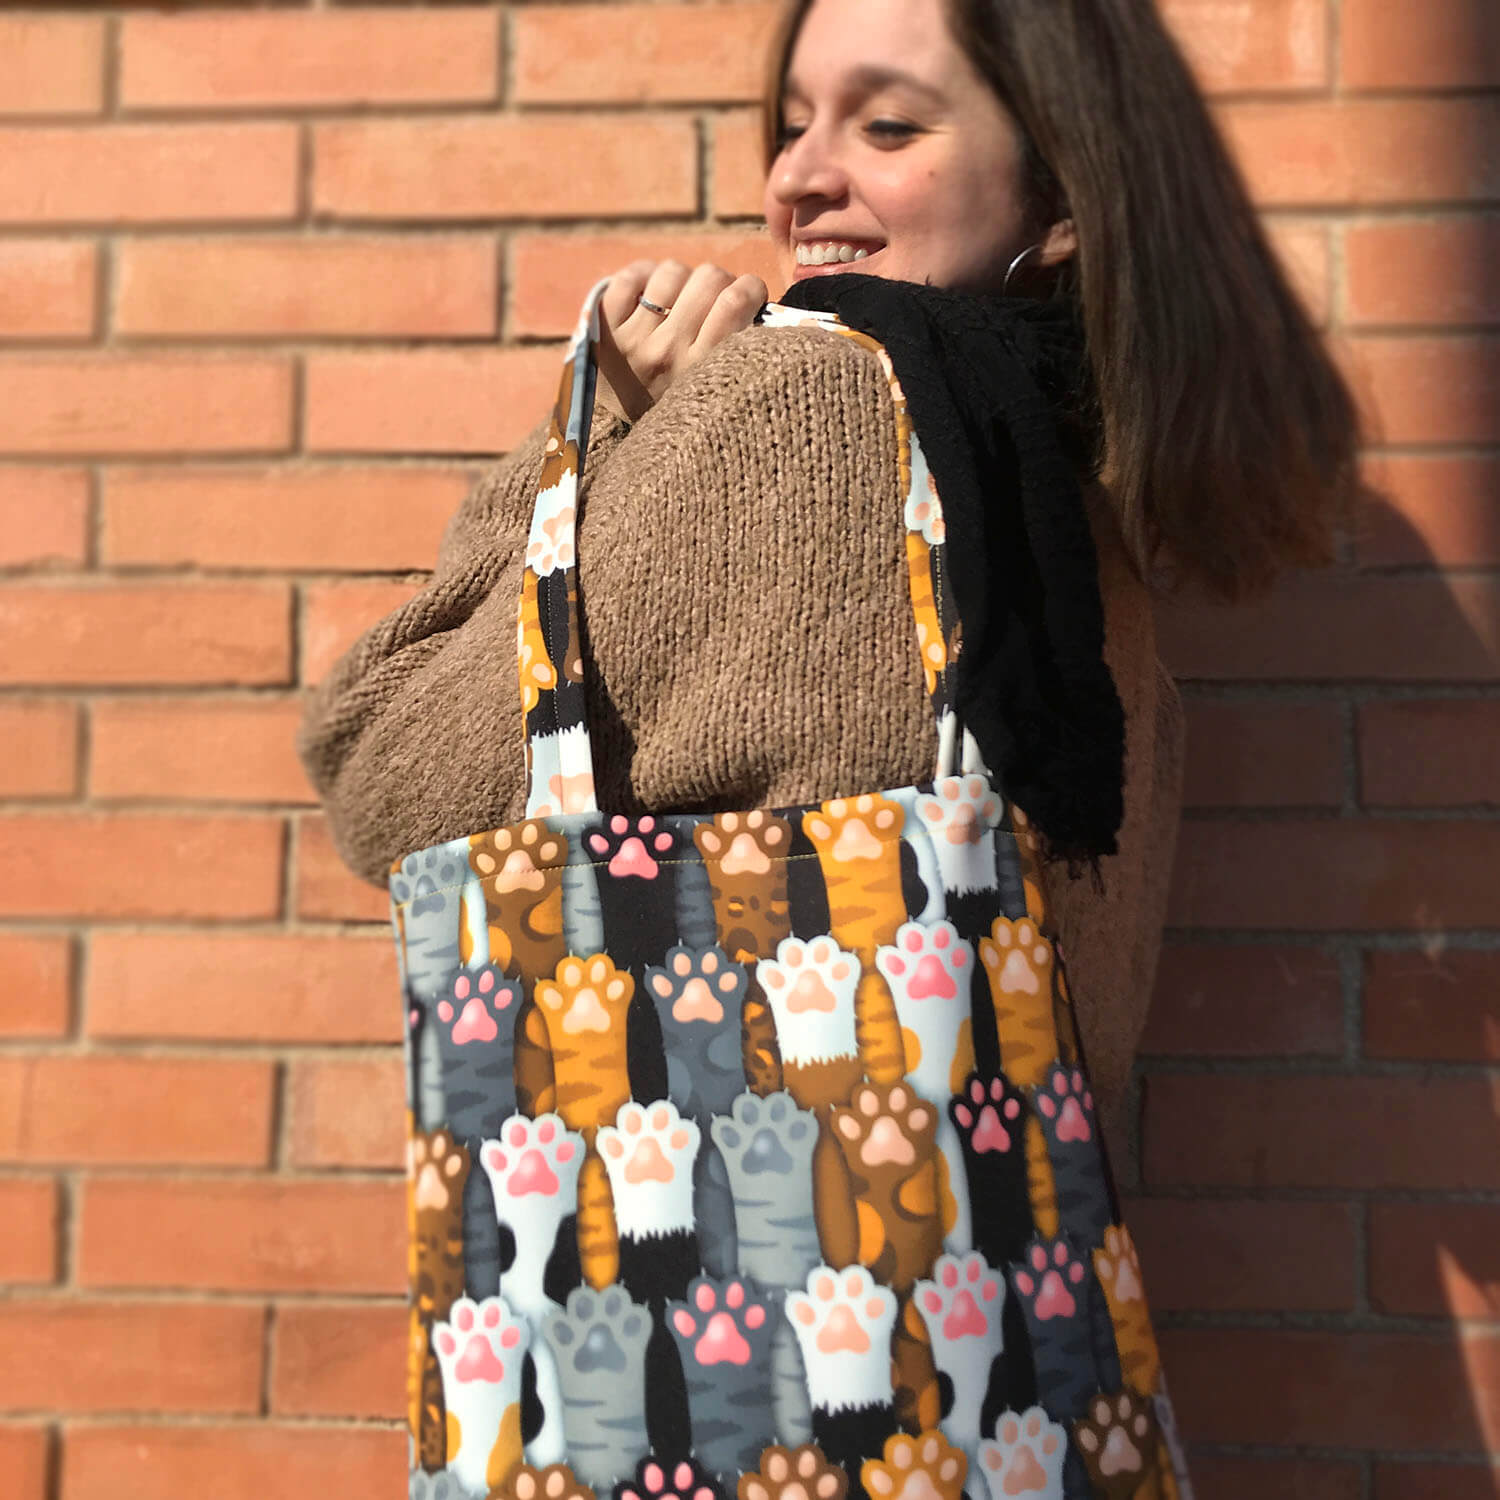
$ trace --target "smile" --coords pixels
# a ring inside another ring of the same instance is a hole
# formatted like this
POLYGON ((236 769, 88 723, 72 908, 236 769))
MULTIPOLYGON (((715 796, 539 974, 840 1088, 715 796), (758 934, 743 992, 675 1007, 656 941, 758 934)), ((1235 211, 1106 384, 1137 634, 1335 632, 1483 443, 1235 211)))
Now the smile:
POLYGON ((795 258, 797 266, 818 266, 835 263, 849 263, 865 259, 883 246, 876 242, 855 242, 839 240, 819 240, 796 243, 795 248, 795 258))

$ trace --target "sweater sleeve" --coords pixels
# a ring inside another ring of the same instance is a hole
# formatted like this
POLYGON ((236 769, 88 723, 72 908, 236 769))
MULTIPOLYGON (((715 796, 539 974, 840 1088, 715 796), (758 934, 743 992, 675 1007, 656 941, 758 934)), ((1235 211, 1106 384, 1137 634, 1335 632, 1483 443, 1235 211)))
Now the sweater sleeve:
MULTIPOLYGON (((392 858, 443 837, 424 820, 423 784, 446 753, 482 758, 497 822, 510 820, 521 800, 520 714, 515 676, 514 623, 521 565, 549 422, 545 419, 506 458, 484 474, 446 527, 432 577, 413 598, 367 630, 307 698, 298 737, 298 754, 324 806, 338 851, 356 874, 382 884, 392 858), (470 698, 461 714, 443 708, 470 698)), ((594 475, 630 429, 600 407, 591 430, 586 473, 594 475)))

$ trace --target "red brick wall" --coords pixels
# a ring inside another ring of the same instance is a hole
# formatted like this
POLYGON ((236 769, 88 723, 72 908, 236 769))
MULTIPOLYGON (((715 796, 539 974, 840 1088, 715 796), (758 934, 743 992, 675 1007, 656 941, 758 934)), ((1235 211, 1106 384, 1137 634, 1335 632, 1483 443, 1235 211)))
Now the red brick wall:
MULTIPOLYGON (((643 252, 770 270, 758 233, 753 114, 761 4, 503 5, 155 12, 123 2, 114 9, 0 13, 0 930, 0 1493, 14 1500, 234 1499, 399 1492, 402 1244, 396 994, 380 898, 341 872, 290 747, 297 697, 361 627, 404 596, 475 471, 531 425, 549 401, 561 336, 591 279, 643 252)), ((1167 0, 1169 16, 1195 61, 1309 303, 1339 343, 1378 433, 1369 468, 1389 500, 1369 505, 1339 567, 1252 611, 1166 616, 1164 638, 1190 704, 1189 795, 1169 941, 1143 1064, 1134 1211, 1204 1500, 1495 1495, 1487 1453, 1500 1445, 1500 669, 1500 14, 1493 0, 1167 0)))

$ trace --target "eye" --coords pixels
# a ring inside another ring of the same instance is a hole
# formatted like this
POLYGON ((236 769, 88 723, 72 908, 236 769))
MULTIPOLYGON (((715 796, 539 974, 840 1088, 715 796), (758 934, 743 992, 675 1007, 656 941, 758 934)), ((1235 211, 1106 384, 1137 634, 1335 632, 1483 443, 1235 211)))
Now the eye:
POLYGON ((778 149, 783 149, 806 131, 804 126, 783 125, 777 137, 777 143, 778 149))
POLYGON ((917 132, 915 127, 904 122, 885 119, 879 119, 869 123, 867 128, 872 134, 892 140, 909 137, 917 132))

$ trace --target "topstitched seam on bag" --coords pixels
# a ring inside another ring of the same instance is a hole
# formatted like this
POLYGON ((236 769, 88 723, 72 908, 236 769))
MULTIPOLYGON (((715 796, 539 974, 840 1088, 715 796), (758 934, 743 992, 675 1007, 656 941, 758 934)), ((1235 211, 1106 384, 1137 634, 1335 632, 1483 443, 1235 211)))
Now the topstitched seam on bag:
MULTIPOLYGON (((467 888, 469 881, 461 885, 435 886, 405 900, 392 902, 396 909, 401 910, 434 895, 459 892, 467 888)), ((553 862, 532 866, 536 872, 582 868, 607 868, 611 861, 605 860, 553 862)), ((685 859, 656 859, 656 863, 663 867, 682 867, 700 864, 706 867, 719 868, 725 861, 721 858, 701 858, 697 860, 685 859)), ((821 857, 815 852, 783 855, 765 855, 770 864, 817 860, 821 857)), ((898 835, 894 838, 871 835, 882 845, 901 844, 905 839, 905 835, 898 835)), ((987 830, 998 839, 1015 839, 1015 834, 999 828, 987 830)), ((488 878, 472 871, 472 878, 482 883, 488 878)))
MULTIPOLYGON (((607 868, 610 862, 605 859, 575 862, 565 861, 532 866, 537 872, 575 868, 607 868)), ((413 897, 396 903, 398 909, 434 895, 464 890, 467 885, 467 881, 462 885, 436 886, 413 897)), ((696 864, 717 867, 724 862, 720 859, 705 859, 695 860, 685 859, 659 859, 655 862, 660 866, 690 866, 696 864)), ((819 858, 816 853, 779 856, 767 854, 768 863, 786 863, 819 858)), ((899 838, 895 840, 877 839, 882 843, 900 842, 899 838)), ((482 882, 487 878, 474 873, 473 878, 482 882)))

